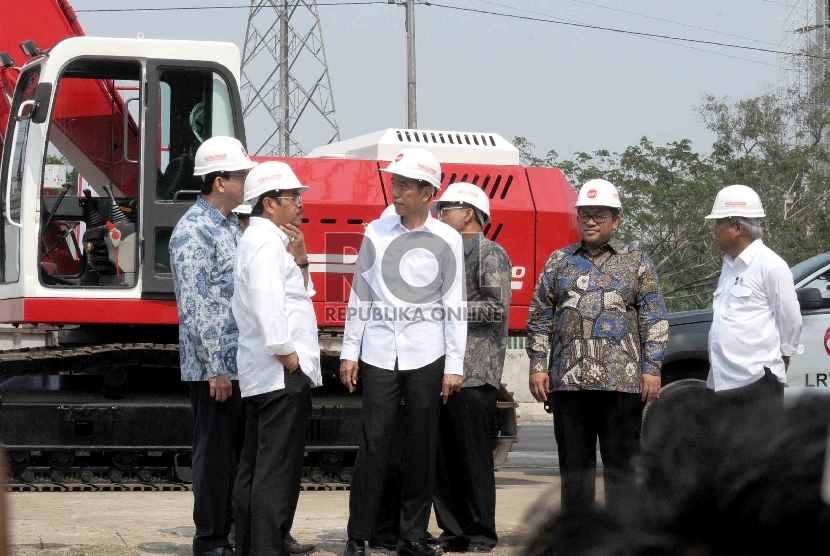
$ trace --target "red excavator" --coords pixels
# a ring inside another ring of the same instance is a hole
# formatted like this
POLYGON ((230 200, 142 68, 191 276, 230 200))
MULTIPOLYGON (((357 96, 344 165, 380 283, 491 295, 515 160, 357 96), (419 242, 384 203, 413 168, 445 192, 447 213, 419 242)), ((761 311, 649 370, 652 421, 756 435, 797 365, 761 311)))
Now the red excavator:
MULTIPOLYGON (((199 183, 193 176, 193 155, 202 141, 213 135, 231 135, 246 141, 239 92, 240 56, 236 46, 226 43, 85 37, 66 0, 34 0, 6 6, 0 45, 2 164, 0 179, 0 321, 8 345, 0 351, 0 436, 10 457, 10 483, 16 490, 152 490, 176 488, 189 480, 192 422, 187 391, 179 380, 178 323, 167 247, 172 228, 198 195, 199 183)), ((520 345, 534 282, 551 251, 578 239, 573 205, 577 195, 558 169, 521 167, 516 149, 497 134, 391 129, 315 149, 309 157, 284 159, 311 191, 306 194, 304 228, 317 295, 314 300, 323 354, 324 386, 314 391, 312 418, 307 430, 307 488, 347 488, 357 447, 361 398, 348 395, 337 379, 344 312, 363 224, 377 218, 390 200, 391 182, 381 170, 404 145, 430 148, 442 163, 444 186, 457 181, 473 182, 489 194, 493 215, 485 234, 505 247, 513 264, 513 303, 510 313, 511 342, 520 345)), ((494 447, 498 463, 504 461, 517 435, 515 405, 504 387, 499 400, 500 435, 494 447)))

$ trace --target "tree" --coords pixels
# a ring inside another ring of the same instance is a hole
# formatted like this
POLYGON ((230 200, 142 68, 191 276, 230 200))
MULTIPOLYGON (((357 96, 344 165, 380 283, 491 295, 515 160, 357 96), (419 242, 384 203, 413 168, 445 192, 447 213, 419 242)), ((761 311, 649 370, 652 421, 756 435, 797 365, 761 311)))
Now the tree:
POLYGON ((668 308, 674 311, 708 306, 723 260, 714 247, 711 221, 704 221, 720 188, 737 183, 751 186, 760 195, 767 217, 763 220, 766 243, 791 265, 824 250, 830 243, 830 186, 830 72, 825 72, 823 79, 815 80, 809 93, 795 102, 769 93, 735 102, 706 95, 697 111, 715 138, 710 154, 695 153, 689 140, 677 141, 657 147, 645 137, 621 153, 600 149, 591 153, 579 152, 566 160, 559 160, 556 151, 550 151, 542 158, 533 155, 534 145, 521 136, 514 139, 523 163, 540 166, 558 166, 577 188, 592 178, 606 178, 617 186, 623 199, 623 224, 620 229, 620 239, 640 246, 652 257, 659 273, 668 308))

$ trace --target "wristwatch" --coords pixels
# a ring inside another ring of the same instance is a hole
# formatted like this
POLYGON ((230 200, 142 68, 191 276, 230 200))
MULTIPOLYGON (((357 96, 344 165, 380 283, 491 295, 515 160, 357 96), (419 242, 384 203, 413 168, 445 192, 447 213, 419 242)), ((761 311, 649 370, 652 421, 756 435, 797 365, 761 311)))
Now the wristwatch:
POLYGON ((306 262, 302 263, 296 263, 297 265, 300 269, 304 269, 309 267, 309 263, 306 259, 306 262))

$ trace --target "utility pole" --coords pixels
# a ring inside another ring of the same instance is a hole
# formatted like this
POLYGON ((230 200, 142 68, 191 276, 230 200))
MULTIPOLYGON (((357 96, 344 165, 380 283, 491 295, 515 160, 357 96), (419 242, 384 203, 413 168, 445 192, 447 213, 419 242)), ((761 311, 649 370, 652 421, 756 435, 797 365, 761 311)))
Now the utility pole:
POLYGON ((416 87, 416 65, 415 42, 415 0, 406 0, 406 43, 407 65, 407 128, 412 129, 417 129, 416 87))

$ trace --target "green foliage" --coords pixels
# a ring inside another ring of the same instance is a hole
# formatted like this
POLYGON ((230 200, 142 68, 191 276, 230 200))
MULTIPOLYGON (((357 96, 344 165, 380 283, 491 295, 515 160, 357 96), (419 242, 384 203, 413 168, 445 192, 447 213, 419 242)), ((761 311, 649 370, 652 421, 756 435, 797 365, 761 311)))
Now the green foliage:
POLYGON ((591 153, 579 152, 564 160, 559 160, 556 151, 549 151, 542 159, 533 155, 534 145, 521 136, 514 139, 524 165, 558 166, 577 189, 589 179, 604 178, 615 184, 621 192, 623 207, 623 224, 619 231, 621 240, 640 246, 652 257, 660 274, 663 291, 670 312, 709 306, 722 262, 722 256, 714 247, 711 221, 703 220, 711 208, 718 190, 727 185, 739 183, 753 187, 761 197, 766 213, 764 242, 792 265, 823 250, 830 244, 830 217, 827 212, 830 195, 830 150, 827 143, 829 118, 826 109, 817 109, 815 104, 830 105, 830 79, 826 78, 813 85, 813 102, 790 102, 769 94, 734 102, 706 95, 697 111, 715 138, 711 154, 696 153, 688 140, 675 141, 664 146, 655 145, 645 137, 619 154, 600 149, 591 153))

